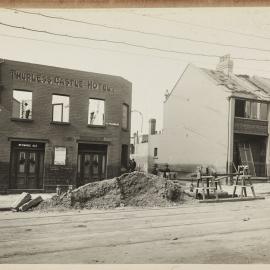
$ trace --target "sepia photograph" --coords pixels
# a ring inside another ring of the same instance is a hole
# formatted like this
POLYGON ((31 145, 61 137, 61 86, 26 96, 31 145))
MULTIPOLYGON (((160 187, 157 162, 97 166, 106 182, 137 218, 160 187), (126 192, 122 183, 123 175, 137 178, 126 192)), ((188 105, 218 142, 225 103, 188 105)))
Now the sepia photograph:
POLYGON ((15 1, 0 7, 0 265, 29 264, 60 264, 115 265, 156 264, 176 265, 266 265, 270 263, 270 17, 270 6, 233 6, 165 5, 136 5, 136 1, 122 6, 115 1, 99 5, 95 0, 95 5, 45 6, 18 5, 15 1))

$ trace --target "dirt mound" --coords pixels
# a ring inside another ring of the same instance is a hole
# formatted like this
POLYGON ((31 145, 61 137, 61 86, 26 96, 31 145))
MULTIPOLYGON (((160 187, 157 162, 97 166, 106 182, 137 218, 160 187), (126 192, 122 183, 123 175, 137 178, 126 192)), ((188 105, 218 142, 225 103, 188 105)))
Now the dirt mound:
POLYGON ((169 206, 183 203, 184 199, 184 194, 183 189, 179 182, 175 180, 168 180, 151 174, 147 174, 140 172, 132 172, 134 173, 125 174, 119 177, 102 181, 89 183, 61 196, 55 196, 52 198, 41 203, 36 209, 42 209, 59 207, 66 208, 113 208, 121 206, 149 207, 160 206, 169 206))

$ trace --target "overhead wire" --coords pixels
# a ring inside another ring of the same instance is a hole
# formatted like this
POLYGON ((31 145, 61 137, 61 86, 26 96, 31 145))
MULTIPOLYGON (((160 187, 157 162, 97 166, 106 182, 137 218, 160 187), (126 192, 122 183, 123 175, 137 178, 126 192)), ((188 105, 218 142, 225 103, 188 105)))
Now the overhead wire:
MULTIPOLYGON (((122 45, 139 48, 150 50, 152 50, 169 53, 182 54, 197 56, 209 57, 216 58, 220 58, 220 55, 212 54, 207 54, 190 52, 186 51, 172 50, 142 45, 132 43, 124 41, 120 41, 105 39, 99 39, 91 37, 83 36, 79 36, 67 34, 58 33, 45 30, 41 30, 22 26, 8 24, 6 23, 0 22, 0 25, 6 26, 6 27, 18 29, 33 32, 46 34, 50 35, 63 37, 75 39, 86 40, 98 42, 109 43, 113 44, 122 45)), ((269 62, 270 60, 270 59, 245 58, 241 57, 232 57, 232 59, 247 61, 269 62)))
POLYGON ((200 28, 208 29, 213 30, 220 32, 221 31, 230 33, 243 36, 261 39, 268 40, 270 40, 270 37, 263 36, 250 33, 245 33, 228 29, 221 28, 217 27, 211 26, 202 25, 194 23, 183 21, 172 19, 161 17, 148 14, 141 14, 134 12, 127 12, 130 14, 146 17, 152 18, 153 19, 171 22, 193 26, 200 28))
POLYGON ((261 48, 252 47, 230 44, 215 42, 203 40, 195 39, 173 35, 164 34, 160 33, 156 33, 133 29, 121 27, 106 25, 108 24, 102 24, 81 20, 67 18, 58 16, 54 16, 45 14, 38 12, 34 12, 26 11, 15 9, 10 9, 10 8, 7 10, 12 10, 16 12, 21 13, 40 16, 51 19, 60 20, 77 23, 94 26, 123 31, 136 33, 146 35, 155 36, 165 38, 180 40, 182 40, 195 43, 200 43, 218 46, 225 47, 231 47, 235 48, 242 49, 254 50, 264 52, 270 52, 270 50, 261 48))
MULTIPOLYGON (((131 55, 135 55, 148 57, 152 57, 162 59, 164 59, 176 62, 192 63, 209 64, 211 63, 206 60, 199 60, 201 61, 195 60, 187 60, 181 59, 174 57, 169 57, 150 54, 146 54, 140 53, 130 52, 119 50, 104 48, 99 48, 82 45, 55 41, 33 38, 22 36, 20 36, 5 34, 0 33, 0 36, 11 38, 26 40, 36 41, 45 43, 52 44, 67 46, 78 48, 82 48, 94 50, 98 50, 112 52, 123 54, 131 55)), ((270 70, 254 68, 254 67, 251 68, 249 67, 237 65, 237 67, 243 69, 261 71, 270 73, 270 70)))

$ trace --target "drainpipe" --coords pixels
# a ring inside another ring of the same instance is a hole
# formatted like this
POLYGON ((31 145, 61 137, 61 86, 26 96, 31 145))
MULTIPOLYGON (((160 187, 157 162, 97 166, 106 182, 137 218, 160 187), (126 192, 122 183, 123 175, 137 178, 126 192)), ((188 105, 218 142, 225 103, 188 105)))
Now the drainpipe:
MULTIPOLYGON (((2 82, 1 69, 0 72, 0 105, 1 103, 1 94, 2 86, 2 82)), ((0 65, 5 62, 4 60, 0 59, 0 65)), ((0 109, 0 111, 1 111, 1 110, 0 109)))
POLYGON ((228 99, 228 119, 227 123, 228 127, 227 132, 228 133, 227 136, 227 154, 226 169, 226 174, 228 174, 228 168, 229 164, 228 166, 229 158, 229 138, 230 130, 229 132, 230 128, 230 120, 229 122, 230 116, 230 111, 231 113, 230 106, 230 96, 228 99))
POLYGON ((227 156, 226 173, 231 173, 231 163, 233 160, 233 151, 234 143, 233 145, 234 139, 234 122, 235 106, 235 102, 234 98, 230 96, 231 97, 228 97, 228 130, 227 149, 227 156))

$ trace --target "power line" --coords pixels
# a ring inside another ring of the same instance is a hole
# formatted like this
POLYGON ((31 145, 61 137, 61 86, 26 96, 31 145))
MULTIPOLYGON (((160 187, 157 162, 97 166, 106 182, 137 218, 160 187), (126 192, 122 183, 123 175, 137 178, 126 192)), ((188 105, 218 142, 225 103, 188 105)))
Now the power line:
MULTIPOLYGON (((142 34, 147 35, 165 38, 180 40, 188 41, 189 42, 200 43, 218 46, 225 47, 231 47, 235 48, 242 49, 254 50, 264 52, 270 52, 270 50, 269 49, 265 49, 253 47, 241 46, 232 44, 228 44, 216 42, 194 39, 172 35, 157 33, 143 31, 120 27, 105 25, 107 24, 99 24, 81 20, 77 20, 63 17, 47 15, 42 13, 33 12, 25 11, 14 9, 8 9, 17 12, 34 15, 40 16, 51 19, 62 20, 66 21, 95 26, 111 29, 142 34)), ((149 16, 151 17, 156 18, 155 16, 149 16)), ((147 16, 149 15, 141 15, 143 16, 147 16)))
POLYGON ((267 37, 259 35, 255 35, 251 33, 245 33, 227 29, 217 27, 209 26, 202 25, 178 20, 165 18, 148 14, 141 14, 133 12, 127 12, 130 14, 146 17, 151 17, 149 18, 165 21, 174 22, 176 23, 188 25, 211 30, 220 31, 231 33, 248 37, 257 38, 259 39, 270 40, 270 37, 267 37))
MULTIPOLYGON (((41 42, 67 46, 74 47, 90 49, 95 50, 100 50, 105 51, 114 52, 131 55, 136 55, 149 57, 153 57, 158 58, 165 59, 182 62, 188 63, 190 61, 177 58, 168 57, 164 56, 160 56, 151 54, 146 54, 130 52, 118 50, 111 49, 99 48, 81 45, 68 43, 54 41, 50 41, 41 39, 31 38, 20 36, 11 35, 5 34, 0 34, 0 36, 4 36, 4 37, 20 39, 27 40, 31 40, 41 42)), ((197 62, 201 62, 199 61, 194 61, 197 62)))
MULTIPOLYGON (((210 64, 210 62, 206 61, 196 61, 198 60, 193 61, 176 58, 154 55, 150 54, 146 54, 130 52, 118 50, 111 49, 99 48, 81 45, 54 41, 42 40, 44 39, 29 38, 21 36, 10 35, 4 34, 0 34, 0 36, 2 36, 10 38, 20 39, 27 40, 31 40, 45 43, 61 45, 73 47, 78 48, 84 48, 88 49, 106 51, 120 53, 122 54, 135 55, 150 57, 154 57, 156 58, 172 60, 176 62, 193 63, 202 63, 206 64, 206 63, 210 64)), ((250 68, 245 66, 239 66, 238 64, 238 68, 252 70, 262 71, 270 73, 270 70, 254 68, 250 68)))
MULTIPOLYGON (((209 54, 195 53, 184 51, 172 50, 146 46, 144 45, 140 45, 123 41, 117 41, 105 39, 100 39, 83 36, 78 36, 66 34, 57 33, 44 30, 41 30, 32 28, 28 28, 23 26, 19 26, 8 24, 1 22, 0 21, 0 25, 1 25, 12 28, 29 31, 33 32, 46 34, 50 35, 63 37, 75 39, 87 40, 91 41, 108 43, 115 44, 119 44, 132 47, 141 48, 149 50, 153 50, 163 52, 170 53, 181 54, 207 57, 218 58, 221 56, 219 55, 209 54)), ((270 61, 270 59, 264 59, 248 58, 236 57, 232 57, 232 59, 239 60, 249 61, 268 62, 270 61)))

